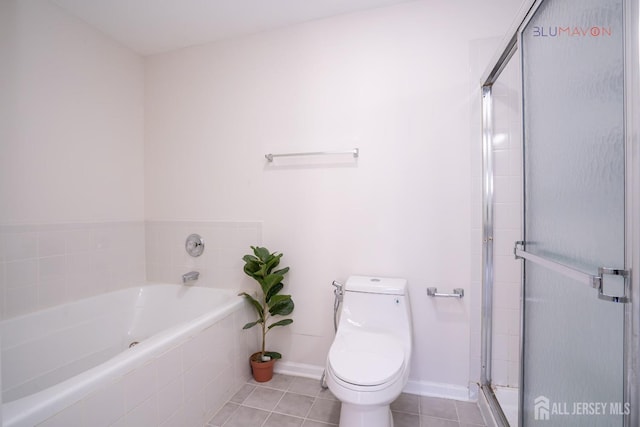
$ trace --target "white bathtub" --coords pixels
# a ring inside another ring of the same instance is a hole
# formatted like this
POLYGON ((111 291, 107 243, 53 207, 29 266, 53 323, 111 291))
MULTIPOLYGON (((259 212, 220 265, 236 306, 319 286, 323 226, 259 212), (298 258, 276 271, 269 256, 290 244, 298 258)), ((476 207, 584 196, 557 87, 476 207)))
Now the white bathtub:
POLYGON ((251 317, 249 306, 234 292, 207 288, 160 284, 152 284, 106 294, 0 322, 3 403, 2 408, 3 426, 127 426, 202 426, 246 380, 250 374, 247 358, 256 346, 256 334, 240 329, 251 317), (140 343, 130 348, 132 342, 140 343))

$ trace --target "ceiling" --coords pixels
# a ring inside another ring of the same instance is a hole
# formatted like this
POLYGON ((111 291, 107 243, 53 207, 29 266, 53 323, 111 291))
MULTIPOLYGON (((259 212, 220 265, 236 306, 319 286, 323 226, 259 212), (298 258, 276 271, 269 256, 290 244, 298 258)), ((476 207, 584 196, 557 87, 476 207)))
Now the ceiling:
POLYGON ((144 55, 153 54, 218 40, 231 38, 312 20, 405 2, 413 0, 50 0, 54 3, 138 53, 144 55))

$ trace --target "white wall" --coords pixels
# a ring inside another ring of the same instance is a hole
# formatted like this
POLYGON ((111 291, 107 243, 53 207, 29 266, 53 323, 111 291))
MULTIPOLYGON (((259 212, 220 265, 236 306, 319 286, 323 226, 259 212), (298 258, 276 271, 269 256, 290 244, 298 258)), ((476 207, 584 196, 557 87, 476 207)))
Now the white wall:
POLYGON ((41 0, 0 1, 0 153, 0 319, 134 284, 144 281, 144 127, 144 63, 141 58, 47 1, 41 0))
POLYGON ((144 279, 143 168, 144 145, 143 98, 144 85, 143 60, 44 0, 1 0, 0 5, 0 140, 0 319, 116 288, 129 286, 144 279))
POLYGON ((5 24, 2 29, 0 57, 1 66, 0 129, 0 224, 143 219, 143 136, 144 132, 143 111, 144 76, 142 59, 66 13, 48 1, 36 0, 2 0, 2 14, 5 24))
MULTIPOLYGON (((262 221, 263 244, 285 254, 284 262, 291 267, 288 289, 296 302, 293 327, 275 332, 271 347, 284 353, 286 362, 322 365, 333 337, 331 281, 357 274, 406 277, 410 283, 414 328, 414 350, 411 378, 417 388, 461 397, 469 385, 470 323, 480 319, 470 317, 470 301, 427 299, 426 286, 437 286, 441 291, 470 286, 471 219, 471 144, 468 136, 480 131, 480 118, 470 106, 479 100, 479 76, 470 71, 470 47, 473 40, 503 35, 520 2, 503 0, 480 4, 472 0, 454 2, 427 0, 317 21, 249 37, 205 45, 147 58, 145 104, 145 206, 147 220, 262 221), (267 164, 263 156, 268 153, 347 149, 360 147, 361 158, 294 159, 267 164)), ((236 266, 241 269, 243 251, 237 251, 236 266)))

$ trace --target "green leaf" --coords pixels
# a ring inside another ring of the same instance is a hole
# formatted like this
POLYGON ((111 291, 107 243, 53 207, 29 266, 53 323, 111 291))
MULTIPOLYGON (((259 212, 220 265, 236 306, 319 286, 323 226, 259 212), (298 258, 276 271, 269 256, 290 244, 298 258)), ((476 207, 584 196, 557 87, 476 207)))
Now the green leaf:
POLYGON ((294 304, 292 300, 290 295, 274 295, 269 302, 269 313, 272 315, 287 315, 291 313, 294 308, 294 304))
POLYGON ((271 299, 271 298, 283 289, 283 285, 282 283, 278 283, 270 288, 267 293, 265 299, 268 304, 271 299))
POLYGON ((251 328, 256 325, 263 322, 259 321, 250 322, 244 325, 242 329, 247 329, 251 328))
POLYGON ((285 268, 278 270, 275 271, 271 274, 279 274, 284 276, 289 270, 289 267, 285 267, 285 268))
POLYGON ((258 280, 259 276, 258 277, 257 273, 260 269, 260 267, 257 263, 253 262, 248 262, 244 265, 243 269, 245 273, 246 274, 251 277, 257 280, 258 280))
POLYGON ((257 263, 260 261, 255 256, 248 254, 246 255, 244 255, 242 259, 246 262, 249 263, 254 262, 252 263, 257 263))
POLYGON ((255 310, 258 316, 259 320, 259 322, 263 322, 264 320, 264 314, 262 305, 252 296, 246 293, 247 292, 243 292, 237 295, 242 296, 246 298, 251 304, 255 310))
POLYGON ((271 255, 267 249, 263 247, 252 247, 255 255, 264 263, 266 263, 271 255))
POLYGON ((272 359, 281 359, 282 357, 281 353, 269 351, 265 351, 265 355, 270 357, 272 359))
POLYGON ((279 263, 282 256, 282 254, 273 254, 267 262, 265 263, 264 268, 265 274, 269 274, 279 263))
POLYGON ((291 296, 289 295, 274 295, 271 300, 269 304, 268 304, 270 308, 277 304, 282 302, 284 301, 291 300, 291 296))
POLYGON ((261 284, 263 292, 266 296, 268 294, 270 289, 281 282, 282 282, 283 278, 284 278, 282 275, 270 274, 266 276, 259 282, 261 284))
POLYGON ((268 328, 269 330, 274 327, 279 326, 284 326, 293 323, 293 319, 283 319, 268 326, 268 328))

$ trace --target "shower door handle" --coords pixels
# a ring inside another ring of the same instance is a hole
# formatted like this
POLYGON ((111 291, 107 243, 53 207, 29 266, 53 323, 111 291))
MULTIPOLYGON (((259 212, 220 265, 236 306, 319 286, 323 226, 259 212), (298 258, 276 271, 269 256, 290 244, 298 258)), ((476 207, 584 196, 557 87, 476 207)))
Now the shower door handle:
POLYGON ((618 303, 626 303, 630 302, 630 298, 626 295, 628 290, 630 270, 602 267, 598 267, 598 275, 592 275, 571 267, 528 252, 524 248, 524 241, 516 241, 514 247, 514 254, 516 259, 521 259, 529 261, 582 283, 595 288, 598 292, 598 298, 607 301, 618 303), (624 295, 619 296, 609 295, 604 292, 604 277, 608 275, 622 277, 624 281, 624 295))

